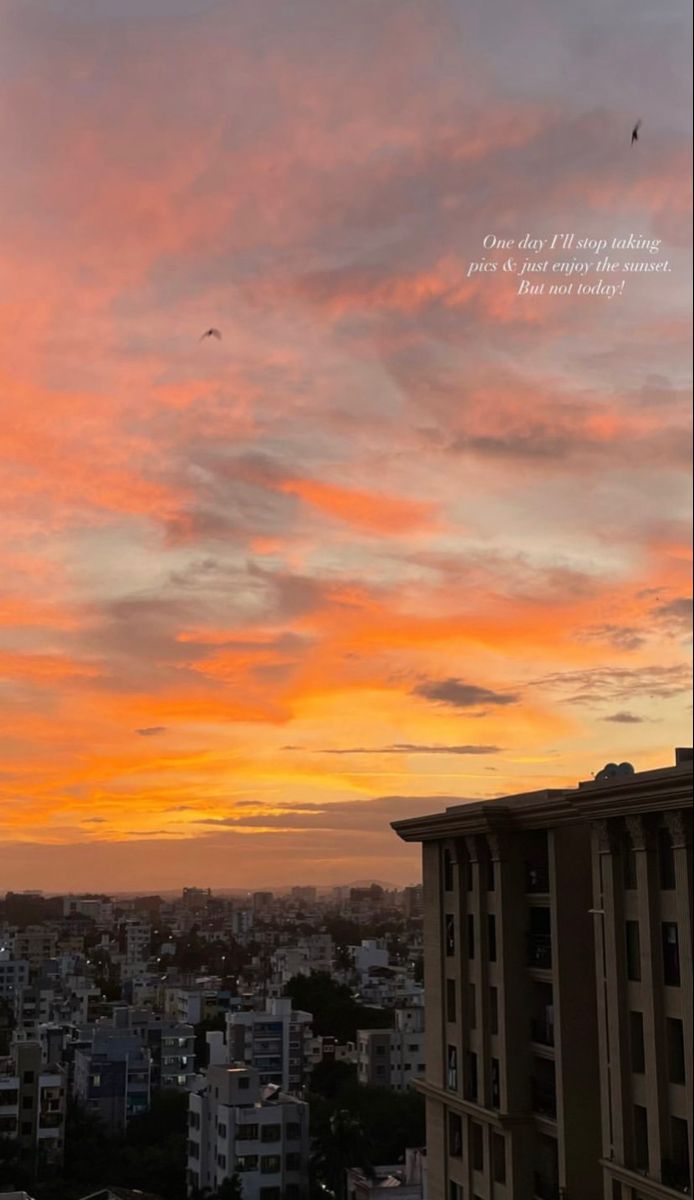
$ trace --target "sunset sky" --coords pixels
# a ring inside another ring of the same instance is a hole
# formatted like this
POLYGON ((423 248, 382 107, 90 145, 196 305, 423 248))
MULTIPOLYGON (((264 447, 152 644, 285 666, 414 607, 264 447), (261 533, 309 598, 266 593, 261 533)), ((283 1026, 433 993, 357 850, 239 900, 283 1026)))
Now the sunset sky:
POLYGON ((418 880, 418 853, 390 832, 389 822, 455 801, 578 782, 614 759, 644 769, 673 763, 673 746, 690 742, 689 316, 689 52, 684 3, 669 0, 278 0, 0 0, 0 465, 4 494, 0 538, 0 888, 163 890, 189 884, 231 888, 376 879, 402 884, 418 880), (467 275, 486 234, 517 238, 570 231, 580 236, 659 238, 672 271, 630 278, 622 298, 519 296, 512 275, 467 275), (631 126, 642 117, 640 142, 630 146, 631 126), (199 340, 211 325, 224 336, 199 340))

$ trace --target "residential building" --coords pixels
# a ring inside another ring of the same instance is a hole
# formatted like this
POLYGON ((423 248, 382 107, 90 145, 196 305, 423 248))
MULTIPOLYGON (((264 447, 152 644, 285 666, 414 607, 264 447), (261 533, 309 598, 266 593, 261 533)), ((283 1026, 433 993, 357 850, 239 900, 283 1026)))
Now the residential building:
POLYGON ((291 1000, 287 998, 268 1000, 265 1012, 235 1012, 227 1016, 227 1046, 228 1062, 244 1063, 258 1070, 261 1084, 274 1084, 289 1092, 298 1092, 304 1085, 311 1068, 312 1028, 312 1015, 292 1008, 291 1000))
POLYGON ((113 1133, 123 1130, 131 1117, 147 1111, 150 1106, 152 1065, 150 1050, 137 1035, 124 1031, 103 1029, 95 1032, 91 1045, 78 1048, 74 1053, 74 1093, 106 1126, 113 1133))
POLYGON ((189 1194, 206 1189, 214 1190, 227 1179, 238 1173, 242 1181, 244 1200, 300 1200, 307 1195, 309 1138, 308 1105, 272 1086, 261 1086, 259 1072, 249 1067, 214 1065, 208 1068, 201 1090, 189 1096, 188 1184, 189 1194))
POLYGON ((15 959, 25 960, 29 963, 30 971, 38 971, 44 962, 55 957, 57 941, 57 936, 55 932, 43 925, 33 925, 15 933, 13 940, 13 955, 15 959))
POLYGON ((10 1057, 0 1061, 0 1137, 18 1142, 22 1159, 34 1170, 40 1171, 53 1167, 59 1167, 63 1157, 66 1096, 65 1075, 63 1067, 56 1065, 45 1066, 42 1061, 41 1043, 27 1040, 13 1043, 10 1057))
POLYGON ((612 767, 576 789, 545 791, 452 807, 439 814, 394 824, 403 839, 423 842, 427 1068, 423 1090, 427 1106, 429 1192, 431 1200, 594 1200, 664 1200, 690 1192, 691 1085, 692 1081, 691 836, 692 761, 690 752, 678 752, 675 767, 640 773, 612 767))
POLYGON ((692 824, 692 751, 679 750, 675 767, 622 778, 612 775, 581 785, 576 803, 592 828, 597 994, 605 1196, 612 1200, 647 1200, 691 1193, 692 1083, 692 824))
POLYGON ((11 1010, 14 1010, 15 999, 18 993, 28 986, 30 969, 27 961, 13 958, 8 945, 0 944, 0 999, 6 1002, 11 1010))
POLYGON ((406 1149, 405 1163, 388 1166, 376 1166, 367 1171, 360 1168, 351 1168, 347 1170, 346 1190, 346 1200, 427 1200, 426 1151, 421 1149, 406 1149))
POLYGON ((359 1083, 363 1085, 389 1087, 395 1090, 406 1090, 414 1080, 424 1078, 425 1062, 424 1007, 417 1005, 395 1011, 395 1028, 370 1030, 362 1029, 357 1030, 357 1063, 359 1083))

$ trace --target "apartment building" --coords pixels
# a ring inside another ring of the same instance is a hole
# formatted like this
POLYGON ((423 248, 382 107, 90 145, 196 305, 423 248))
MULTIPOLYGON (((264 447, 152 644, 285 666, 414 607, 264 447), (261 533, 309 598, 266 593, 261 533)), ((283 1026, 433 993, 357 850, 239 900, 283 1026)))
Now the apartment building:
POLYGON ((387 1087, 397 1090, 406 1090, 412 1081, 423 1078, 425 1071, 425 1016, 422 1004, 395 1010, 393 1029, 357 1030, 357 1066, 359 1083, 363 1085, 387 1087))
POLYGON ((32 1040, 13 1043, 11 1056, 0 1061, 0 1137, 20 1144, 21 1159, 36 1171, 59 1166, 63 1157, 66 1096, 65 1074, 62 1067, 55 1065, 43 1065, 41 1044, 32 1040))
POLYGON ((427 1100, 429 1200, 663 1200, 690 1192, 692 975, 691 970, 691 752, 678 752, 675 767, 637 774, 610 769, 575 789, 544 791, 451 807, 441 814, 394 823, 400 837, 423 844, 427 1073, 421 1088, 427 1100))
POLYGON ((202 1090, 189 1096, 188 1165, 188 1194, 207 1189, 213 1191, 237 1172, 242 1181, 244 1200, 300 1200, 307 1195, 309 1142, 307 1103, 286 1095, 274 1086, 262 1086, 258 1072, 251 1068, 215 1064, 207 1069, 202 1090))
POLYGON ((20 960, 27 960, 31 972, 38 971, 44 962, 55 957, 57 944, 57 934, 45 926, 41 925, 27 926, 24 930, 15 933, 12 942, 13 958, 20 960))
POLYGON ((291 1000, 287 998, 267 1000, 265 1012, 237 1012, 228 1014, 226 1034, 228 1061, 243 1063, 258 1070, 261 1084, 273 1084, 288 1092, 299 1092, 304 1085, 311 1068, 312 1056, 312 1015, 292 1008, 291 1000))
POLYGON ((73 1084, 75 1096, 92 1112, 101 1119, 110 1132, 115 1133, 123 1130, 131 1117, 149 1110, 151 1094, 152 1058, 148 1047, 144 1046, 140 1037, 127 1031, 111 1030, 96 1030, 91 1045, 75 1048, 73 1084))
POLYGON ((691 949, 692 857, 692 751, 679 750, 675 768, 642 773, 620 782, 612 773, 580 787, 575 803, 592 827, 595 929, 604 1177, 606 1200, 647 1200, 691 1194, 692 1082, 692 953, 691 949))
POLYGON ((25 960, 17 960, 12 957, 9 946, 0 943, 0 1000, 5 1001, 10 1009, 14 1009, 15 998, 20 991, 28 985, 29 979, 29 963, 25 960))

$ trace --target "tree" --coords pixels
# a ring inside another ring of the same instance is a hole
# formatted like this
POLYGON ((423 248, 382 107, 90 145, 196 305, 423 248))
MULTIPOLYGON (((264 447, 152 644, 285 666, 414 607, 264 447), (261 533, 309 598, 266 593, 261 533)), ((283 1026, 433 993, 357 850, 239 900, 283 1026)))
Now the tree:
POLYGON ((359 1004, 353 997, 350 988, 335 981, 328 972, 311 972, 310 976, 297 976, 287 984, 286 993, 292 1000, 294 1007, 310 1012, 313 1016, 313 1032, 318 1035, 334 1036, 339 1042, 355 1041, 357 1028, 392 1028, 393 1016, 391 1009, 373 1008, 359 1004))
POLYGON ((243 1193, 242 1182, 239 1174, 235 1172, 232 1176, 224 1180, 221 1185, 213 1195, 212 1200, 243 1200, 243 1193))
POLYGON ((330 1117, 327 1128, 314 1141, 313 1166, 318 1176, 327 1186, 338 1200, 346 1200, 346 1171, 350 1168, 359 1167, 371 1173, 368 1140, 359 1118, 346 1109, 336 1109, 330 1117))

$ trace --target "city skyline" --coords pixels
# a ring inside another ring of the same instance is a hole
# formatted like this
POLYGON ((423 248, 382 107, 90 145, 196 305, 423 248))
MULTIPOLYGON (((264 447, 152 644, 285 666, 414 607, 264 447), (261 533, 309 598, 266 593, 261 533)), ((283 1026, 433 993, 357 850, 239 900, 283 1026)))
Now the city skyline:
POLYGON ((193 881, 216 888, 389 879, 398 887, 418 880, 418 850, 394 838, 389 823, 462 802, 585 781, 611 760, 657 769, 690 737, 689 166, 687 19, 679 3, 541 4, 471 6, 454 0, 299 0, 295 5, 176 0, 8 0, 0 18, 0 89, 5 165, 0 211, 0 464, 7 495, 0 535, 0 889, 170 891, 193 881), (657 239, 671 272, 630 278, 621 296, 519 296, 513 275, 468 273, 488 234, 515 240, 574 232, 580 237, 657 239))

